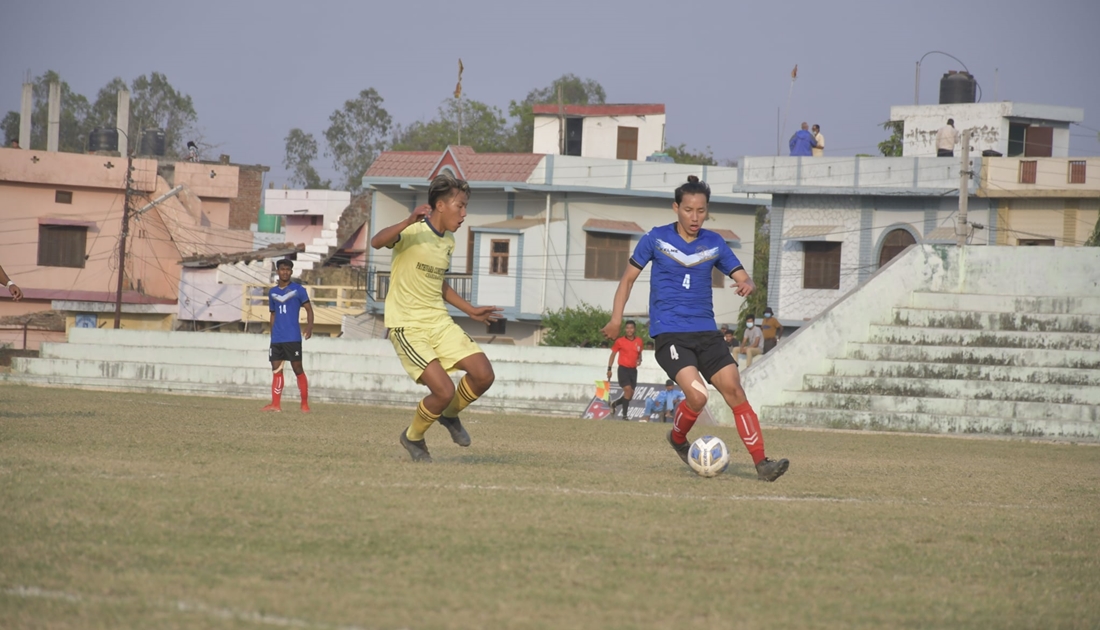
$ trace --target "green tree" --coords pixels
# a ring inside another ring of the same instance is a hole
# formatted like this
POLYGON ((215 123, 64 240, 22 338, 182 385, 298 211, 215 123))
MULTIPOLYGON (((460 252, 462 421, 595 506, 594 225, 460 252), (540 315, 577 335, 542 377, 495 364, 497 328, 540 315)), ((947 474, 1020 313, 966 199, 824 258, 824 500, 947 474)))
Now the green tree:
POLYGON ((174 89, 164 74, 153 72, 146 76, 140 76, 132 81, 131 88, 130 121, 128 135, 130 147, 138 148, 143 130, 156 128, 164 131, 166 143, 166 156, 180 158, 186 154, 186 142, 195 131, 197 117, 191 97, 174 89))
MULTIPOLYGON (((89 128, 93 129, 104 128, 117 129, 117 115, 118 93, 123 90, 129 91, 129 87, 122 77, 115 77, 99 90, 95 99, 92 103, 88 118, 89 128)), ((130 130, 126 128, 125 132, 129 136, 130 130)), ((135 138, 135 142, 141 139, 135 138)))
MULTIPOLYGON (((68 84, 60 79, 57 71, 49 70, 33 80, 32 126, 30 146, 25 148, 43 150, 47 149, 49 84, 59 82, 61 91, 59 138, 58 150, 65 152, 84 152, 90 127, 87 120, 90 108, 87 98, 72 91, 68 84)), ((15 111, 9 111, 0 123, 5 133, 5 146, 19 137, 20 113, 15 111)))
MULTIPOLYGON (((568 307, 546 313, 541 321, 545 331, 541 345, 559 347, 602 347, 609 342, 602 336, 601 329, 610 320, 611 314, 608 310, 582 302, 578 307, 568 307)), ((636 334, 648 343, 650 341, 647 322, 636 321, 636 334)))
POLYGON ((532 152, 534 123, 533 105, 538 104, 558 103, 558 87, 562 87, 562 101, 567 105, 603 104, 606 100, 605 89, 594 79, 582 79, 572 74, 564 74, 545 88, 531 90, 522 101, 511 101, 509 107, 509 115, 517 119, 510 134, 508 150, 515 152, 532 152))
POLYGON ((891 132, 891 136, 886 140, 878 144, 878 148, 884 157, 901 157, 903 153, 903 137, 904 125, 903 121, 889 121, 881 125, 883 129, 891 132))
POLYGON ((736 326, 735 338, 740 340, 744 333, 744 321, 747 316, 762 317, 764 311, 767 306, 768 294, 768 283, 770 256, 770 217, 766 206, 758 206, 756 211, 754 235, 753 268, 752 278, 757 288, 743 303, 738 315, 738 321, 736 326))
POLYGON ((682 143, 678 145, 665 147, 664 152, 678 164, 705 165, 715 166, 717 163, 709 146, 705 150, 699 151, 692 151, 687 149, 685 144, 682 143))
POLYGON ((324 133, 329 149, 327 155, 333 158, 335 167, 345 178, 346 190, 356 191, 361 188, 363 175, 380 152, 385 149, 391 136, 392 118, 383 106, 383 99, 373 87, 361 91, 357 98, 346 101, 341 109, 336 110, 329 116, 330 124, 324 133))
POLYGON ((286 151, 283 163, 285 168, 291 172, 290 182, 294 185, 309 189, 329 189, 331 185, 331 180, 322 180, 312 163, 316 159, 318 152, 318 144, 313 135, 298 128, 290 130, 285 139, 285 147, 286 151))
POLYGON ((1100 247, 1100 219, 1098 219, 1090 237, 1086 242, 1086 246, 1100 247))
POLYGON ((472 147, 479 152, 502 152, 508 150, 510 138, 506 119, 500 109, 475 100, 449 98, 440 105, 437 117, 427 122, 415 122, 405 127, 397 129, 391 149, 399 151, 443 151, 447 146, 458 144, 459 110, 462 115, 461 144, 472 147))

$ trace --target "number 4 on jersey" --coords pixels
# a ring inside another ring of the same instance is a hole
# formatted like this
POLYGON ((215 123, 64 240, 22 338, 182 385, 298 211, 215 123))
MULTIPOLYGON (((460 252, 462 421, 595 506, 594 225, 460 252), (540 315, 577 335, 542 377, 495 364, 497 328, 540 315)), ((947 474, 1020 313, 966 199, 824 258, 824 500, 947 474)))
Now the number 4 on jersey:
POLYGON ((685 274, 682 284, 683 288, 686 289, 690 289, 691 282, 690 275, 691 274, 685 274))

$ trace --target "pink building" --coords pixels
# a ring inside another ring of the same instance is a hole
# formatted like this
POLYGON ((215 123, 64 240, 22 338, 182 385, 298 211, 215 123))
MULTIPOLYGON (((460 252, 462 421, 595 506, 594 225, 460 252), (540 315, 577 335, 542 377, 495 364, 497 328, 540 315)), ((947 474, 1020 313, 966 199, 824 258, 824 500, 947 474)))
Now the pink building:
MULTIPOLYGON (((118 280, 118 250, 123 213, 126 203, 126 157, 103 155, 0 149, 0 263, 24 291, 24 300, 18 303, 0 297, 0 318, 51 309, 66 313, 66 326, 112 326, 118 280)), ((229 229, 231 201, 237 196, 239 171, 233 164, 175 163, 172 183, 159 175, 156 159, 134 159, 130 201, 131 216, 124 269, 122 327, 170 329, 176 317, 182 257, 253 249, 251 232, 229 229), (175 190, 176 194, 151 207, 152 201, 175 190)), ((22 344, 22 332, 0 330, 0 343, 22 344)))

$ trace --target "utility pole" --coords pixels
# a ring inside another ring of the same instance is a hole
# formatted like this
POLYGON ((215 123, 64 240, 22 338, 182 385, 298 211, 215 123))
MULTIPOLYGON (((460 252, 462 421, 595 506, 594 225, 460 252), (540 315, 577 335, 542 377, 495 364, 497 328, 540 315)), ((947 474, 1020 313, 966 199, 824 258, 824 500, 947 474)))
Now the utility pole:
POLYGON ((127 167, 125 175, 125 189, 123 213, 120 236, 118 260, 118 276, 115 307, 114 328, 120 329, 123 286, 125 268, 126 242, 128 235, 132 187, 132 155, 127 155, 127 167))
POLYGON ((559 84, 557 92, 558 100, 559 134, 559 155, 566 155, 565 146, 566 142, 565 137, 565 120, 564 111, 563 92, 562 85, 559 84))
POLYGON ((962 133, 961 160, 959 191, 959 206, 956 224, 956 238, 957 246, 962 247, 966 244, 967 234, 967 219, 970 172, 969 156, 971 129, 967 129, 962 133))

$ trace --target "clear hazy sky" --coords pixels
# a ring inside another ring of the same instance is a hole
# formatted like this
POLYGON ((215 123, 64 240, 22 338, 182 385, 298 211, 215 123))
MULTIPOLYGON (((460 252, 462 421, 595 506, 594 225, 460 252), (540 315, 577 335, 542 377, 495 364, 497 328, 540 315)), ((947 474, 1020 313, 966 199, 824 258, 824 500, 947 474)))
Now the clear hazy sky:
MULTIPOLYGON (((459 56, 464 60, 464 95, 502 108, 566 72, 599 80, 611 102, 667 104, 667 141, 712 149, 718 159, 775 154, 777 108, 786 104, 792 66, 799 66, 784 139, 804 120, 822 125, 830 155, 874 154, 891 104, 912 104, 915 62, 927 51, 943 50, 961 59, 980 82, 985 98, 1084 107, 1087 127, 1100 128, 1100 0, 896 1, 775 2, 705 1, 560 1, 370 2, 199 0, 172 2, 8 0, 1 11, 4 27, 0 40, 0 113, 18 109, 23 74, 57 70, 73 89, 90 97, 112 78, 162 71, 176 88, 193 97, 204 137, 237 162, 268 164, 277 186, 283 183, 284 136, 296 126, 320 137, 330 113, 367 86, 377 88, 396 122, 429 119, 454 89, 459 56)), ((921 103, 936 103, 940 75, 959 64, 941 55, 930 55, 922 64, 921 103)), ((1074 126, 1070 147, 1073 155, 1100 155, 1097 132, 1074 126)), ((317 165, 326 176, 334 174, 330 161, 322 157, 317 165)))

